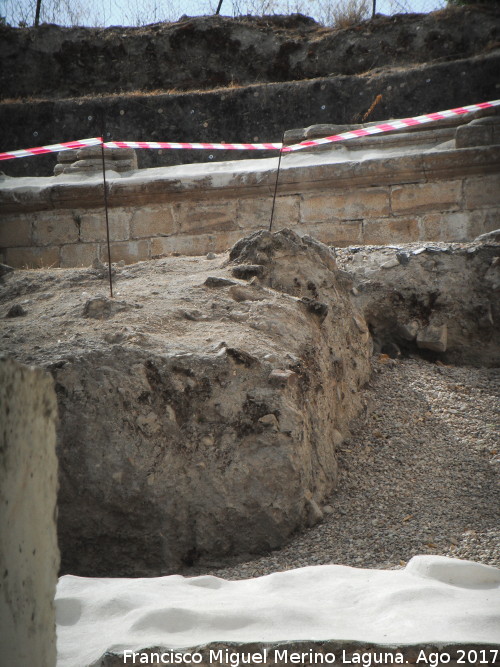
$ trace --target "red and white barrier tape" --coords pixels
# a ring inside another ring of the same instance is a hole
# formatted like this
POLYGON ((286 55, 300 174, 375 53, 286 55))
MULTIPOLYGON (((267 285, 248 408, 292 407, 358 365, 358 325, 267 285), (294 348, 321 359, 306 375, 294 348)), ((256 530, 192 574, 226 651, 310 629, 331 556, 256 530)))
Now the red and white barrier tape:
POLYGON ((106 142, 104 147, 115 148, 125 148, 182 149, 231 150, 279 150, 283 147, 281 143, 189 143, 167 142, 148 142, 142 141, 136 142, 122 141, 116 142, 106 142))
POLYGON ((77 149, 89 146, 102 145, 102 138, 94 138, 49 145, 36 148, 32 148, 0 153, 0 160, 4 160, 48 153, 64 151, 64 150, 77 149))
POLYGON ((340 134, 303 142, 289 146, 283 147, 282 152, 291 152, 314 146, 381 133, 405 128, 465 114, 484 109, 500 106, 500 100, 496 100, 487 102, 466 106, 424 115, 391 121, 386 123, 380 124, 345 132, 340 134))
MULTIPOLYGON (((282 150, 282 152, 291 152, 314 146, 376 134, 405 128, 465 114, 484 109, 500 106, 500 100, 494 100, 424 115, 396 120, 318 139, 311 140, 288 146, 284 146, 280 143, 194 143, 129 141, 105 142, 104 146, 110 148, 174 149, 229 150, 282 150)), ((101 138, 93 138, 40 147, 0 153, 0 160, 4 160, 72 149, 103 144, 101 138)))

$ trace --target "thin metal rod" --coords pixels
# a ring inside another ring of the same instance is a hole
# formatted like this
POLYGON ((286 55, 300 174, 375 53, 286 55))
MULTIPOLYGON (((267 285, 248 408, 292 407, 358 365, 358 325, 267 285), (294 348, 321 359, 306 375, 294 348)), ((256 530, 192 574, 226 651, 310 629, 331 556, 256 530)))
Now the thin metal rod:
MULTIPOLYGON (((276 198, 277 194, 278 185, 280 169, 282 154, 282 147, 280 148, 279 157, 277 171, 274 191, 270 222, 269 231, 272 231, 273 220, 274 216, 276 198)), ((283 147, 284 136, 283 132, 282 139, 282 145, 283 147)))
POLYGON ((106 223, 106 232, 108 256, 108 264, 109 276, 110 294, 111 298, 113 298, 112 272, 110 240, 108 209, 107 187, 105 168, 104 141, 106 136, 105 131, 105 118, 104 109, 101 110, 101 127, 102 141, 101 145, 102 167, 103 178, 104 196, 105 219, 106 223))
POLYGON ((218 6, 216 11, 216 15, 218 15, 220 11, 222 4, 223 0, 219 0, 218 6))
POLYGON ((39 22, 41 6, 41 0, 37 0, 36 6, 36 10, 34 23, 35 27, 38 27, 39 26, 39 22))

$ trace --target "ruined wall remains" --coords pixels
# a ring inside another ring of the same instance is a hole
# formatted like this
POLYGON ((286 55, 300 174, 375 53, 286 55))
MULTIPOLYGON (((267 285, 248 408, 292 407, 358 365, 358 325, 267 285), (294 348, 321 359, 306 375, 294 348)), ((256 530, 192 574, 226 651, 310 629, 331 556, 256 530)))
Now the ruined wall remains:
MULTIPOLYGON (((400 134, 375 136, 332 145, 323 150, 283 154, 273 228, 288 226, 331 245, 378 244, 418 241, 465 241, 496 228, 500 204, 500 116, 489 116, 466 123, 400 134)), ((124 174, 108 172, 108 197, 112 261, 132 262, 178 253, 195 255, 226 250, 243 235, 269 226, 276 175, 277 158, 130 171, 124 174)), ((98 172, 87 177, 63 176, 33 179, 3 179, 0 183, 0 247, 4 262, 16 267, 57 266, 88 266, 95 260, 107 260, 102 176, 98 172)), ((290 133, 289 142, 311 135, 313 130, 290 133)), ((332 128, 319 126, 323 133, 332 128)))
POLYGON ((56 529, 57 460, 55 455, 57 405, 52 379, 44 371, 27 367, 3 358, 0 362, 0 497, 0 576, 0 655, 3 663, 13 667, 32 665, 56 666, 56 655, 54 598, 59 562, 56 529))

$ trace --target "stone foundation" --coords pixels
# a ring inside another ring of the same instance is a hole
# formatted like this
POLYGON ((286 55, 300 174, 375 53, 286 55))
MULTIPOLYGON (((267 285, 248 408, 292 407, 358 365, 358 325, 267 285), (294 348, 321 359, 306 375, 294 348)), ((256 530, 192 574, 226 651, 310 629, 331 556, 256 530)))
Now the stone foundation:
MULTIPOLYGON (((494 115, 465 124, 462 118, 430 130, 424 126, 415 131, 353 140, 310 151, 283 154, 273 224, 275 230, 285 226, 335 246, 402 243, 416 241, 466 241, 497 228, 500 203, 500 117, 494 115)), ((190 165, 124 172, 108 171, 108 202, 112 261, 130 263, 175 253, 196 255, 227 250, 238 239, 255 230, 269 228, 276 176, 277 158, 259 160, 190 165)), ((107 260, 106 235, 102 180, 98 173, 85 177, 65 174, 55 177, 28 179, 3 179, 0 183, 0 250, 4 262, 15 267, 55 266, 60 267, 88 266, 96 259, 107 260)), ((310 129, 291 133, 291 140, 313 135, 310 129)), ((318 134, 328 134, 329 126, 320 126, 318 134)))

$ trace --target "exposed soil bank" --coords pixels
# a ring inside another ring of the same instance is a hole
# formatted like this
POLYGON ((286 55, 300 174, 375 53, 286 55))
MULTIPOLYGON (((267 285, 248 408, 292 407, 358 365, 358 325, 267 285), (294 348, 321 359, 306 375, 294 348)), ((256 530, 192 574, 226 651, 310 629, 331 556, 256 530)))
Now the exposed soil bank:
MULTIPOLYGON (((251 19, 200 18, 146 28, 70 29, 42 25, 38 30, 2 28, 0 58, 4 64, 2 87, 5 102, 0 107, 0 151, 102 135, 101 113, 105 114, 106 138, 113 140, 219 141, 235 142, 278 141, 286 129, 324 123, 346 124, 360 122, 379 94, 382 98, 367 118, 372 121, 413 115, 498 98, 500 13, 495 9, 459 8, 426 15, 406 15, 376 18, 345 30, 333 31, 319 26, 302 17, 251 19), (11 101, 23 97, 30 101, 11 101)), ((206 151, 140 151, 138 163, 141 167, 262 156, 260 151, 243 152, 215 151, 210 158, 206 151)), ((6 161, 1 168, 10 175, 49 175, 54 168, 55 156, 6 161)))

